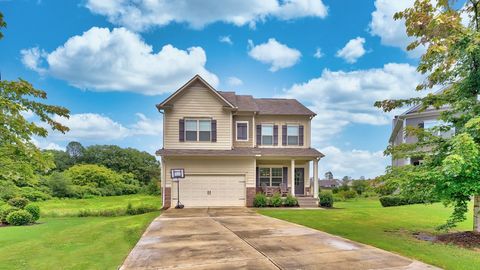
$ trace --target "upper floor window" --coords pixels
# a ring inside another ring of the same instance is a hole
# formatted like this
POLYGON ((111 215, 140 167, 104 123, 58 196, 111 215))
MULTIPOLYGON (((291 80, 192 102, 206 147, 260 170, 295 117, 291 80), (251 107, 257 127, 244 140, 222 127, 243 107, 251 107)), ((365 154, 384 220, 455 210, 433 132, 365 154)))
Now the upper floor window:
POLYGON ((236 140, 239 141, 248 141, 248 121, 237 121, 236 124, 236 140))
POLYGON ((273 145, 273 125, 271 124, 262 124, 261 129, 262 140, 261 144, 264 145, 273 145))
MULTIPOLYGON (((444 122, 440 120, 427 120, 420 124, 419 125, 420 128, 429 129, 430 129, 441 126, 445 126, 445 122, 444 122)), ((442 131, 438 130, 433 134, 444 138, 448 138, 452 137, 455 133, 455 127, 451 127, 450 130, 446 131, 442 131)))
POLYGON ((211 141, 211 120, 201 120, 187 119, 189 120, 185 120, 185 137, 186 141, 211 141))
POLYGON ((287 125, 287 144, 290 145, 299 145, 299 126, 297 125, 287 125))

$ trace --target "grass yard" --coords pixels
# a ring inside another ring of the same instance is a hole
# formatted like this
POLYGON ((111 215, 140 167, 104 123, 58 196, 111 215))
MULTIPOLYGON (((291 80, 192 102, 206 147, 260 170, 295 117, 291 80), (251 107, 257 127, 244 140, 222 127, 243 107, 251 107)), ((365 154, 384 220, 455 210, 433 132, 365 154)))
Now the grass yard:
MULTIPOLYGON (((0 227, 0 269, 117 269, 133 247, 151 221, 158 216, 160 212, 153 212, 145 214, 132 216, 106 217, 51 217, 41 218, 38 225, 19 227, 0 227)), ((147 204, 156 205, 159 209, 161 205, 159 196, 134 195, 124 196, 106 197, 77 200, 55 200, 39 203, 42 211, 72 214, 81 209, 94 210, 112 207, 126 207, 129 201, 134 205, 147 204)))
POLYGON ((146 205, 161 208, 160 196, 154 196, 138 194, 133 195, 100 197, 88 199, 55 199, 37 203, 41 209, 43 217, 51 217, 74 216, 81 210, 89 210, 93 211, 100 210, 109 210, 121 208, 126 208, 129 202, 134 206, 146 205))
MULTIPOLYGON (((419 240, 412 236, 412 232, 422 232, 435 233, 434 227, 445 221, 451 211, 439 203, 431 205, 412 205, 396 207, 382 208, 378 200, 368 199, 359 199, 346 202, 336 202, 335 207, 341 209, 321 210, 306 210, 262 209, 257 212, 265 215, 289 221, 374 246, 422 261, 445 269, 466 270, 480 269, 480 252, 442 244, 435 244, 419 240)), ((456 230, 472 230, 472 215, 470 211, 468 220, 460 225, 456 230)))

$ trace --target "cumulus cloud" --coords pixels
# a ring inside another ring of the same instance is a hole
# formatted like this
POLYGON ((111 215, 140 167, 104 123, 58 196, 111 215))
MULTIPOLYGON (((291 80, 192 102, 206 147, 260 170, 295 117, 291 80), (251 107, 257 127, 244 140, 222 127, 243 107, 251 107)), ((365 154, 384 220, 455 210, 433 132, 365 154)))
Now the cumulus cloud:
POLYGON ((356 61, 366 53, 366 51, 364 48, 365 39, 360 37, 357 37, 357 38, 349 40, 347 43, 343 48, 338 51, 337 52, 336 56, 342 58, 347 62, 351 64, 355 63, 356 61))
POLYGON ((232 76, 227 79, 227 84, 230 86, 239 86, 243 84, 243 81, 240 79, 236 77, 232 76))
POLYGON ((162 136, 163 126, 163 122, 161 118, 155 119, 151 119, 145 116, 144 114, 140 113, 136 113, 137 118, 138 116, 138 121, 130 127, 130 134, 135 135, 141 135, 162 136))
MULTIPOLYGON (((82 113, 78 114, 73 114, 68 118, 58 116, 54 116, 54 120, 59 122, 65 126, 69 127, 70 131, 63 134, 57 131, 50 131, 47 139, 51 142, 85 141, 96 142, 103 142, 118 141, 130 137, 139 135, 156 136, 162 137, 163 123, 161 118, 153 119, 147 117, 141 113, 136 114, 137 119, 135 123, 126 126, 104 115, 93 113, 82 113)), ((45 123, 40 123, 41 126, 47 127, 45 123)))
POLYGON ((291 20, 306 17, 314 17, 323 18, 327 16, 328 8, 323 4, 322 0, 287 0, 283 1, 275 0, 244 0, 242 1, 230 0, 219 1, 215 0, 205 0, 200 2, 189 0, 170 1, 164 0, 87 0, 85 6, 93 13, 105 16, 111 23, 122 26, 137 31, 143 31, 153 27, 161 27, 173 23, 184 23, 195 29, 200 29, 209 24, 217 22, 222 22, 232 24, 238 26, 248 25, 253 28, 257 22, 261 22, 271 17, 281 20, 291 20))
POLYGON ((388 164, 389 158, 384 156, 382 151, 374 151, 358 150, 354 149, 345 151, 333 146, 329 146, 319 150, 326 155, 319 163, 319 177, 321 177, 324 172, 331 171, 334 175, 335 178, 341 178, 344 176, 350 176, 354 178, 358 178, 363 175, 367 178, 373 178, 385 173, 385 168, 388 164))
POLYGON ((50 53, 42 52, 37 48, 22 50, 22 60, 26 67, 35 71, 61 79, 76 87, 96 91, 129 91, 149 95, 163 94, 175 90, 196 74, 200 74, 214 87, 218 85, 218 79, 216 75, 206 70, 205 66, 207 58, 204 50, 200 47, 192 47, 185 50, 178 49, 169 44, 162 47, 160 51, 154 52, 151 45, 145 43, 140 36, 123 28, 116 28, 111 31, 106 28, 93 27, 81 35, 72 37, 67 42, 50 53), (42 67, 42 62, 46 63, 42 67))
POLYGON ((231 40, 230 36, 221 36, 220 35, 219 40, 222 43, 226 43, 230 45, 233 45, 233 41, 231 40))
POLYGON ((346 126, 352 123, 374 125, 385 125, 390 124, 393 113, 398 113, 398 110, 388 115, 373 107, 374 101, 392 98, 403 98, 425 94, 414 90, 416 85, 423 80, 423 76, 416 72, 415 67, 408 64, 389 63, 380 68, 350 71, 331 71, 327 69, 322 72, 321 76, 303 83, 295 84, 284 92, 284 96, 295 98, 307 104, 317 115, 312 122, 312 134, 317 134, 312 139, 313 143, 317 145, 323 144, 331 138, 342 131, 346 126))
POLYGON ((300 59, 301 55, 300 51, 296 50, 278 42, 274 38, 270 38, 267 42, 262 44, 256 45, 253 44, 253 41, 249 40, 249 45, 250 49, 248 53, 250 57, 260 62, 271 65, 269 70, 272 72, 275 72, 281 69, 290 67, 296 64, 300 59))
MULTIPOLYGON (((393 17, 396 12, 402 11, 407 8, 413 6, 414 0, 391 1, 389 0, 375 0, 375 9, 372 13, 372 18, 369 26, 371 35, 380 37, 382 45, 392 46, 400 48, 405 51, 407 46, 415 39, 407 36, 406 32, 405 21, 403 20, 394 20, 393 17)), ((425 47, 420 47, 412 51, 408 51, 408 55, 411 57, 418 57, 426 51, 425 47)))
POLYGON ((322 53, 321 48, 316 48, 316 50, 313 56, 315 56, 313 57, 319 59, 322 58, 324 56, 323 51, 322 53))

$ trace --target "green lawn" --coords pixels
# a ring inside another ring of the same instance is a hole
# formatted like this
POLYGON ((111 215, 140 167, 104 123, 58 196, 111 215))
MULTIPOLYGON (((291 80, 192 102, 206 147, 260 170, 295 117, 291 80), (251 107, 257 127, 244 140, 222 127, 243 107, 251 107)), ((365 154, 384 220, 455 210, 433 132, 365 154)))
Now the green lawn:
MULTIPOLYGON (((160 212, 153 212, 141 215, 113 217, 53 217, 41 218, 38 225, 19 227, 0 227, 0 269, 117 269, 121 264, 151 221, 158 216, 160 212)), ((129 201, 134 205, 138 204, 161 205, 159 196, 131 195, 77 200, 55 200, 39 203, 44 211, 58 211, 62 213, 73 213, 81 209, 96 210, 104 208, 126 207, 129 201)))
POLYGON ((99 197, 88 199, 55 199, 37 203, 41 209, 43 218, 44 217, 75 216, 80 210, 106 210, 122 208, 126 208, 129 202, 134 206, 143 205, 154 206, 160 208, 161 206, 161 201, 160 196, 139 195, 112 196, 106 197, 99 197))
MULTIPOLYGON (((480 252, 441 244, 433 244, 428 242, 417 240, 412 236, 412 232, 424 232, 435 233, 434 227, 442 223, 449 215, 451 210, 438 203, 431 205, 413 205, 397 207, 383 208, 377 200, 369 199, 360 199, 346 202, 336 202, 335 207, 341 209, 321 210, 304 210, 260 209, 259 213, 303 225, 387 250, 447 269, 480 269, 480 252)), ((471 230, 472 224, 471 213, 469 213, 469 219, 458 227, 458 230, 471 230)))

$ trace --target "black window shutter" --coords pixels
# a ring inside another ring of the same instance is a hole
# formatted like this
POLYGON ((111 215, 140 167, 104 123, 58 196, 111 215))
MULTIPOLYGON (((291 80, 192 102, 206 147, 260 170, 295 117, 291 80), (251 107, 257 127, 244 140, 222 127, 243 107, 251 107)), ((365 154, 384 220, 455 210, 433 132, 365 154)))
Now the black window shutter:
POLYGON ((302 146, 304 145, 304 127, 305 126, 301 125, 299 127, 299 145, 302 146))
POLYGON ((288 186, 288 167, 283 167, 283 178, 282 180, 284 184, 288 186))
POLYGON ((424 129, 424 123, 422 122, 418 124, 418 127, 422 129, 424 129))
POLYGON ((256 133, 257 131, 256 137, 257 145, 261 145, 261 138, 262 136, 261 125, 257 125, 256 128, 256 133))
POLYGON ((287 145, 287 125, 283 125, 282 128, 282 145, 285 145, 283 146, 287 145))
POLYGON ((184 119, 179 119, 179 140, 180 142, 184 142, 185 130, 184 119))
POLYGON ((212 142, 216 142, 217 140, 217 121, 215 120, 211 120, 211 140, 212 142))
POLYGON ((260 186, 259 179, 259 167, 256 167, 256 186, 259 187, 260 186))
POLYGON ((278 145, 278 125, 274 125, 273 129, 273 133, 274 145, 278 145))

